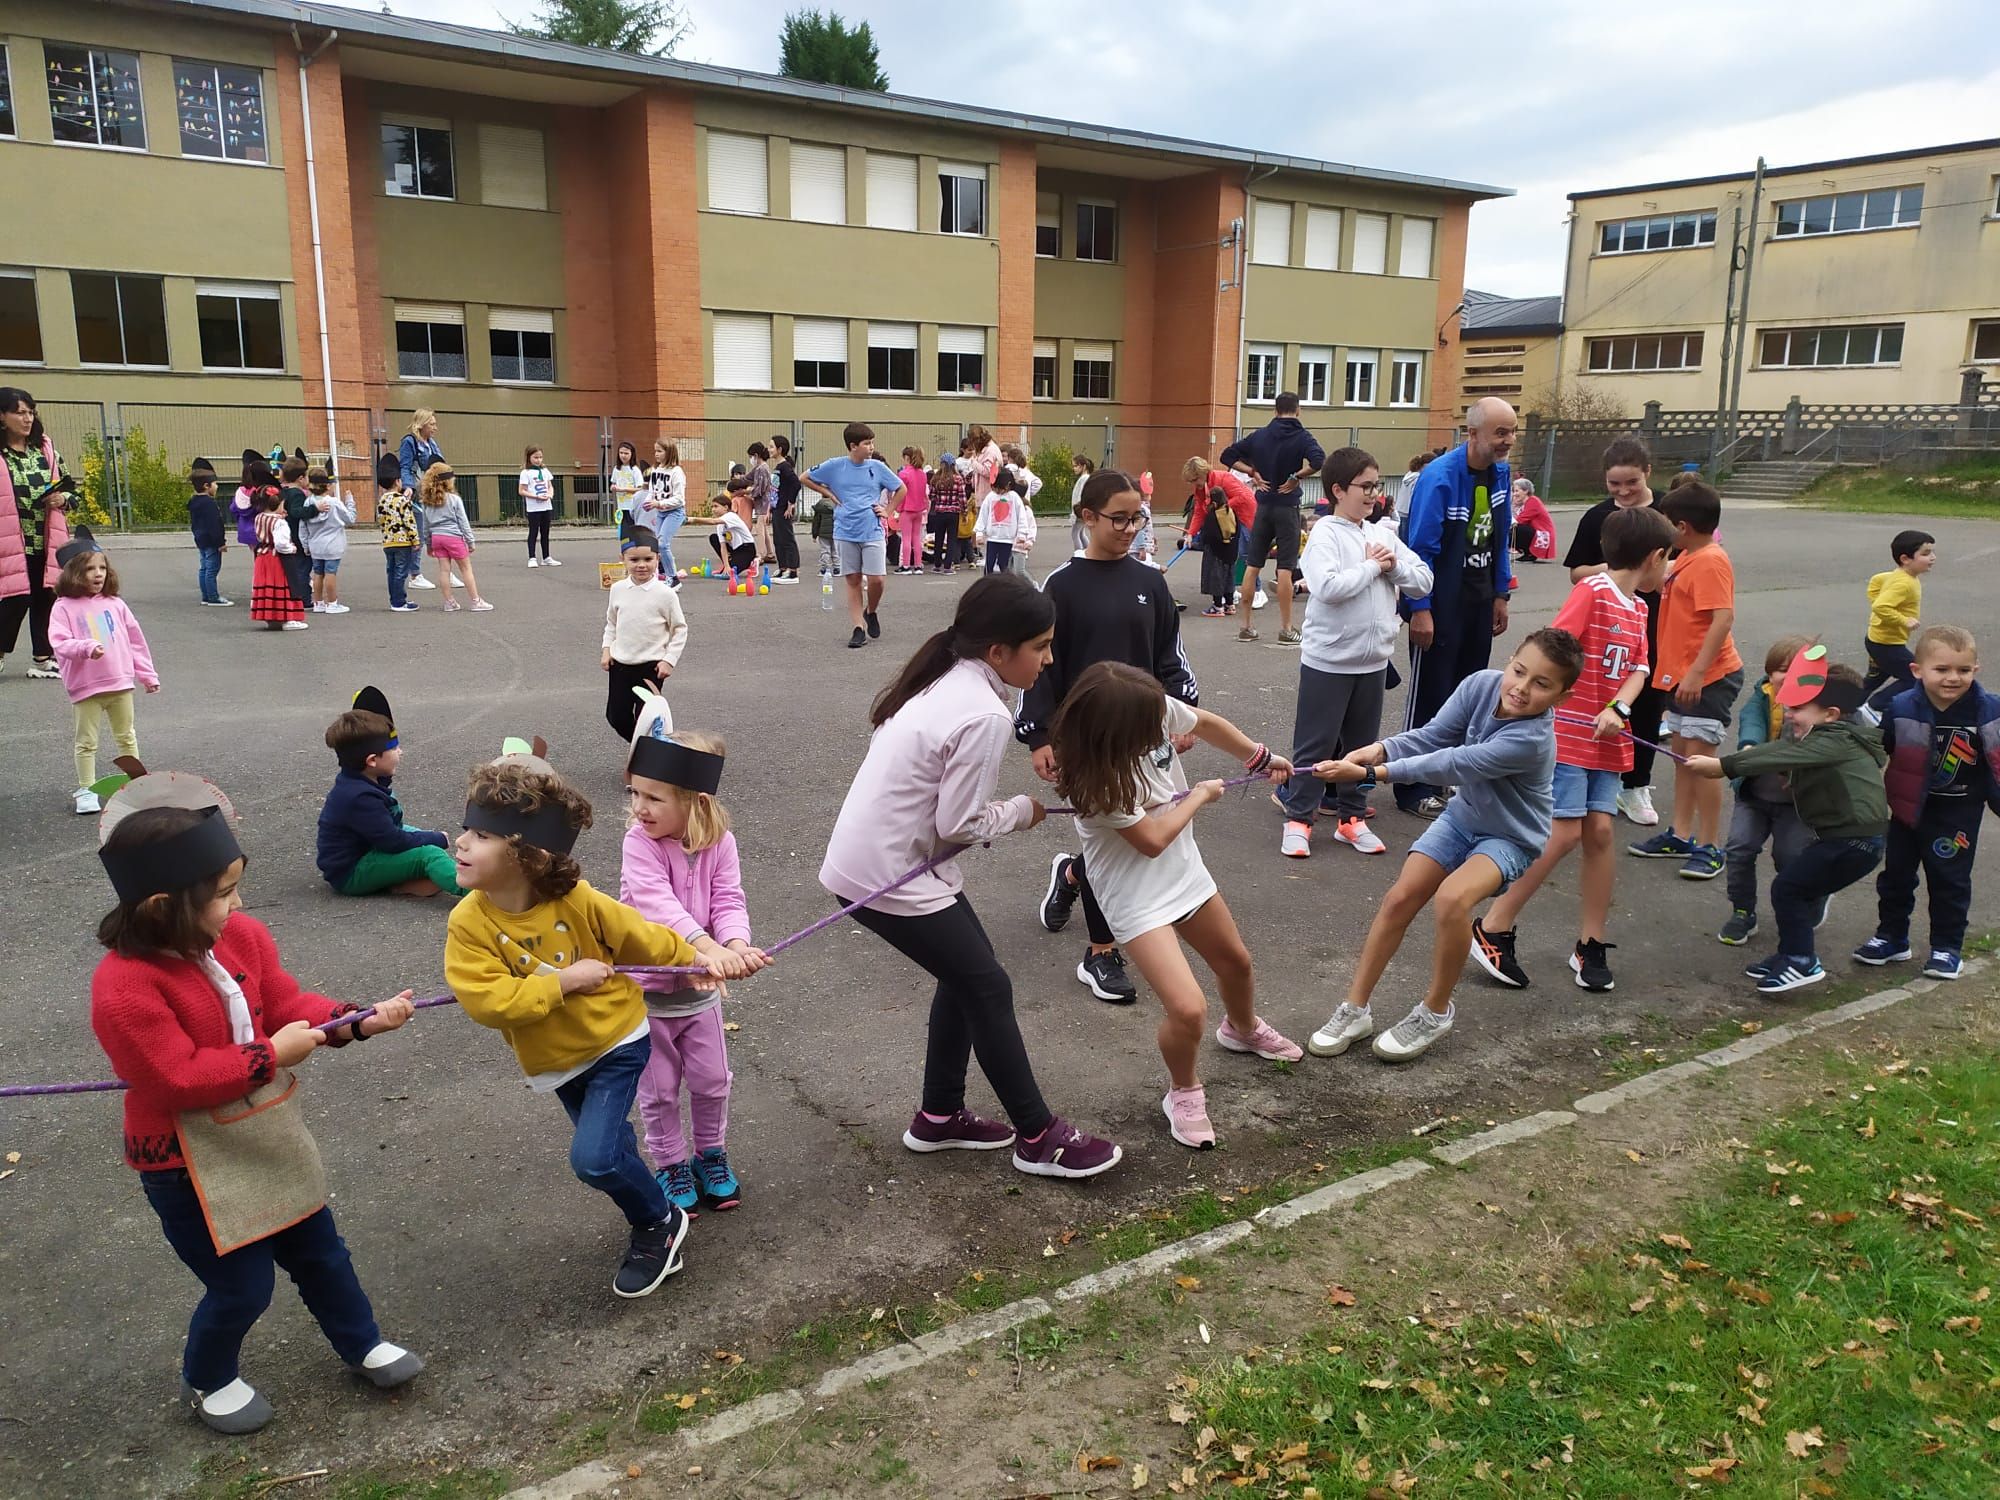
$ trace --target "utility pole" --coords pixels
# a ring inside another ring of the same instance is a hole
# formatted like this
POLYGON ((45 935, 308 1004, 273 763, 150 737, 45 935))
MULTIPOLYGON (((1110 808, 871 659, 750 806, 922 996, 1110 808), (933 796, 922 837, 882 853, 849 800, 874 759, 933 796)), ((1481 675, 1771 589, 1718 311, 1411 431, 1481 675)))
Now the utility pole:
POLYGON ((1736 336, 1730 379, 1728 426, 1730 441, 1735 442, 1740 406, 1740 390, 1745 348, 1749 332, 1749 312, 1756 248, 1760 231, 1759 220, 1762 188, 1766 165, 1761 154, 1756 165, 1747 234, 1745 260, 1742 273, 1741 297, 1736 316, 1736 336))
POLYGON ((1744 253, 1742 237, 1742 209, 1740 203, 1732 211, 1732 229, 1729 241, 1730 251, 1729 271, 1726 285, 1721 345, 1718 364, 1718 390, 1714 424, 1711 430, 1708 467, 1711 476, 1715 475, 1728 396, 1729 374, 1731 367, 1731 334, 1734 323, 1737 276, 1744 253))

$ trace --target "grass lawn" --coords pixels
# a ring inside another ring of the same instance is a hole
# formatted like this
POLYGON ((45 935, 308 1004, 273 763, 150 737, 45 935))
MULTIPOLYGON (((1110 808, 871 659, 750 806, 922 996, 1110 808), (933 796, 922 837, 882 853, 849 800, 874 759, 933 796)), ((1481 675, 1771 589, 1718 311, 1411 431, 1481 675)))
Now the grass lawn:
POLYGON ((1993 459, 1952 464, 1924 474, 1902 474, 1880 469, 1837 469, 1826 474, 1800 497, 1799 504, 1842 511, 1985 519, 2000 519, 2000 456, 1993 459))
POLYGON ((1776 1124, 1719 1170, 1714 1194, 1616 1252, 1562 1267, 1535 1311, 1448 1311, 1444 1286, 1423 1317, 1367 1323, 1339 1287, 1329 1291, 1331 1321, 1293 1348, 1190 1385, 1193 1491, 1314 1497, 1667 1495, 1727 1486, 1737 1495, 1943 1500, 2000 1495, 2000 1344, 1983 1331, 2000 1259, 2000 1058, 1987 1051, 1941 1066, 1835 1064, 1817 1106, 1776 1124))

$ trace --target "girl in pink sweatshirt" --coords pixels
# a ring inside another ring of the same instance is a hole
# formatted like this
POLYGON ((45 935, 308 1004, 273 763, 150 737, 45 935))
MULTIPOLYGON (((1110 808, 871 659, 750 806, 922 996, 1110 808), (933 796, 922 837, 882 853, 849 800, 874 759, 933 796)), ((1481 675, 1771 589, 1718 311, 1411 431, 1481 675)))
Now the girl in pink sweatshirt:
MULTIPOLYGON (((657 738, 642 725, 628 761, 627 782, 633 821, 624 838, 620 898, 649 920, 674 929, 705 958, 724 948, 748 959, 752 973, 770 960, 752 945, 738 852, 727 811, 716 797, 726 749, 721 739, 684 731, 657 738)), ((722 1211, 740 1204, 740 1188, 726 1157, 725 1138, 731 1081, 720 1006, 725 991, 694 976, 642 975, 653 1049, 637 1092, 640 1111, 660 1187, 684 1212, 693 1213, 700 1202, 722 1211), (695 1149, 691 1158, 681 1127, 681 1087, 688 1093, 695 1149)))
POLYGON ((150 694, 161 688, 146 639, 131 609, 119 595, 118 576, 87 534, 63 547, 58 554, 61 566, 50 623, 50 640, 74 714, 76 789, 72 797, 75 814, 95 814, 101 807, 95 784, 100 718, 108 719, 121 757, 137 757, 133 691, 136 681, 150 694))

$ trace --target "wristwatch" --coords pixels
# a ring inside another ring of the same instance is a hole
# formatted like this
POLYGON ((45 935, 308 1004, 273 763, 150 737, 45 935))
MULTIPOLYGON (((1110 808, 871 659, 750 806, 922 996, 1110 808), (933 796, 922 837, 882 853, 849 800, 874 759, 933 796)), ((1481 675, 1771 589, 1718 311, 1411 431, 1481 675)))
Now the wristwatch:
POLYGON ((1620 700, 1612 699, 1608 705, 1611 710, 1621 721, 1629 723, 1632 715, 1631 706, 1620 700))

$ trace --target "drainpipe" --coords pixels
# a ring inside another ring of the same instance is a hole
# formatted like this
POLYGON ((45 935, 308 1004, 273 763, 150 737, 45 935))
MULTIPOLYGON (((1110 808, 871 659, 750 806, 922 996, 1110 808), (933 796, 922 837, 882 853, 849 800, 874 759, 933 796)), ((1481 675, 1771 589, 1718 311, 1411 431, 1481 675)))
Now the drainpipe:
POLYGON ((1236 428, 1240 425, 1247 350, 1247 281, 1249 218, 1249 191, 1256 181, 1267 179, 1279 171, 1276 165, 1265 168, 1260 175, 1254 166, 1246 170, 1244 184, 1246 199, 1244 216, 1236 221, 1233 232, 1236 240, 1236 263, 1231 282, 1239 291, 1239 323, 1235 381, 1235 400, 1231 415, 1231 441, 1236 437, 1236 428))
POLYGON ((331 30, 309 54, 296 25, 290 27, 298 57, 298 76, 302 109, 304 157, 309 201, 309 218, 312 249, 324 407, 327 432, 329 468, 337 474, 338 441, 335 408, 333 403, 330 340, 327 316, 327 301, 308 76, 308 67, 338 38, 338 30, 331 30))

